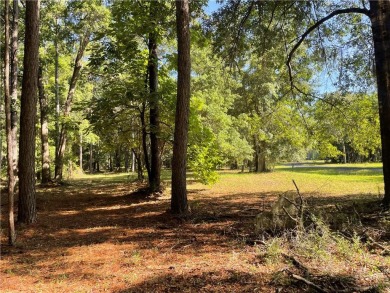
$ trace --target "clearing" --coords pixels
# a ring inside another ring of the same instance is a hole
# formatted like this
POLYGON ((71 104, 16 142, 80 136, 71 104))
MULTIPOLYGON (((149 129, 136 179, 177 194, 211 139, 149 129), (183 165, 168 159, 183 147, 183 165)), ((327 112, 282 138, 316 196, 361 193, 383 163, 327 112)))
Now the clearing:
MULTIPOLYGON (((6 245, 6 225, 2 224, 0 274, 2 292, 299 292, 315 290, 313 285, 297 280, 297 276, 311 281, 326 292, 389 292, 390 259, 389 255, 390 215, 377 207, 383 191, 383 178, 379 164, 329 165, 279 165, 274 172, 258 174, 226 170, 220 172, 220 180, 211 187, 189 180, 189 202, 192 213, 181 219, 166 213, 170 205, 169 173, 164 174, 166 189, 162 196, 157 197, 136 191, 144 185, 132 181, 128 174, 107 174, 87 175, 67 181, 66 185, 50 188, 37 187, 38 222, 30 227, 19 227, 17 244, 13 249, 6 245), (308 203, 308 210, 330 222, 335 232, 331 232, 321 220, 305 232, 295 230, 283 233, 272 231, 255 234, 254 221, 259 212, 270 211, 277 197, 289 190, 296 194, 292 179, 296 181, 301 194, 308 203), (337 209, 339 221, 334 221, 337 209)), ((3 192, 1 221, 6 224, 6 196, 3 192)))

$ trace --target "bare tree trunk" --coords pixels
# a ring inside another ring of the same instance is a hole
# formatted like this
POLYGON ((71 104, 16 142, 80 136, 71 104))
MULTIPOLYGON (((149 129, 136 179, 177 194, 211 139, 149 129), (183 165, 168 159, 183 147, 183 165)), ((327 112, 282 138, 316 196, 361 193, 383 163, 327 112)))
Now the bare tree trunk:
POLYGON ((89 153, 89 173, 92 174, 93 172, 93 146, 94 145, 90 144, 89 153))
POLYGON ((149 69, 149 78, 150 100, 149 104, 150 106, 150 114, 149 118, 150 122, 150 134, 151 156, 151 170, 149 180, 149 187, 151 192, 156 192, 161 190, 160 182, 161 166, 160 146, 159 131, 160 133, 159 113, 158 90, 157 92, 158 84, 158 75, 157 70, 158 67, 157 46, 152 36, 149 41, 149 49, 150 53, 148 71, 149 69))
MULTIPOLYGON (((160 142, 159 135, 160 131, 159 112, 158 77, 158 64, 157 45, 155 33, 150 33, 148 47, 149 51, 148 72, 150 97, 149 101, 150 111, 149 119, 150 125, 150 145, 151 149, 150 151, 151 155, 149 185, 150 192, 157 192, 161 190, 161 181, 160 183, 161 167, 160 142)), ((154 21, 156 10, 155 1, 150 1, 150 13, 151 21, 154 21)))
POLYGON ((383 171, 385 187, 385 193, 383 203, 386 208, 390 208, 390 36, 390 1, 386 0, 380 0, 376 1, 370 1, 370 17, 372 24, 372 28, 374 43, 374 50, 376 66, 376 71, 378 94, 380 125, 382 144, 382 151, 383 171))
POLYGON ((79 153, 79 162, 80 170, 83 171, 83 147, 82 145, 83 141, 83 137, 81 131, 80 134, 80 138, 79 153))
POLYGON ((12 31, 11 54, 11 87, 10 91, 11 97, 11 127, 13 142, 13 168, 15 176, 15 180, 17 178, 18 158, 17 132, 17 123, 18 117, 16 109, 16 106, 18 98, 18 53, 19 47, 18 43, 19 29, 18 21, 19 23, 19 7, 18 0, 13 0, 13 12, 12 31))
POLYGON ((48 110, 49 112, 47 96, 46 98, 43 82, 42 71, 42 67, 40 64, 39 71, 38 83, 39 95, 39 99, 41 114, 40 112, 41 132, 41 156, 42 172, 41 183, 46 184, 51 181, 50 166, 50 160, 49 145, 48 138, 49 140, 48 123, 48 110))
POLYGON ((346 146, 344 141, 342 142, 343 154, 343 163, 345 164, 347 163, 347 159, 346 146))
POLYGON ((144 158, 145 166, 147 171, 148 177, 149 179, 151 176, 151 170, 149 160, 147 144, 147 135, 145 117, 145 103, 143 103, 142 108, 140 111, 141 130, 142 134, 142 146, 144 158))
MULTIPOLYGON (((136 161, 135 153, 134 151, 130 152, 132 153, 131 168, 131 172, 135 172, 135 162, 136 164, 135 159, 136 161)), ((132 136, 133 140, 135 139, 135 135, 133 131, 132 133, 132 136)))
POLYGON ((172 166, 172 182, 171 211, 175 214, 182 214, 187 212, 188 208, 187 200, 186 179, 187 148, 188 136, 189 119, 191 66, 190 53, 190 29, 189 25, 190 19, 189 8, 189 4, 188 0, 176 0, 176 19, 177 29, 178 51, 178 70, 177 93, 177 97, 174 138, 172 166))
POLYGON ((20 128, 19 169, 19 188, 18 221, 28 224, 36 222, 36 205, 35 182, 35 127, 37 107, 37 91, 38 73, 39 41, 39 10, 40 0, 35 1, 26 1, 25 36, 24 55, 22 88, 21 103, 20 128))
MULTIPOLYGON (((59 90, 59 59, 58 38, 58 19, 56 15, 56 25, 55 29, 56 33, 54 40, 55 52, 55 99, 56 103, 55 132, 55 161, 56 163, 58 159, 57 157, 59 152, 59 138, 60 134, 59 125, 60 107, 59 90)), ((55 176, 56 178, 56 173, 55 176)))
MULTIPOLYGON (((74 94, 76 89, 77 81, 79 77, 82 66, 81 62, 84 55, 85 50, 89 42, 90 37, 90 33, 87 32, 80 40, 80 44, 77 55, 75 61, 73 72, 70 82, 69 89, 67 97, 64 108, 63 115, 64 118, 68 117, 70 113, 74 94)), ((66 123, 62 123, 60 127, 59 135, 58 148, 56 153, 55 172, 55 179, 59 181, 62 180, 63 164, 64 166, 63 160, 65 152, 66 147, 67 135, 67 127, 68 127, 66 123)))
POLYGON ((125 150, 125 172, 129 172, 130 168, 130 155, 128 147, 126 147, 125 150))
POLYGON ((14 155, 13 148, 14 147, 12 131, 11 107, 10 84, 10 52, 9 48, 10 40, 9 5, 9 1, 5 0, 4 5, 4 22, 5 36, 4 43, 5 41, 4 52, 4 99, 5 103, 6 125, 7 151, 7 166, 8 188, 8 197, 9 201, 8 206, 8 221, 9 225, 8 234, 8 241, 10 245, 14 245, 16 238, 15 228, 14 211, 14 195, 15 179, 13 167, 13 159, 14 155))

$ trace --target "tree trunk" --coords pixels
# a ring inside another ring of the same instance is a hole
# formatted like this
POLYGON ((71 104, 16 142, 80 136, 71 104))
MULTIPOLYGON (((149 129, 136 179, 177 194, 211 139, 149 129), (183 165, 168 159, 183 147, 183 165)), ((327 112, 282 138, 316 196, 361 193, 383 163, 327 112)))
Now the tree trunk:
MULTIPOLYGON (((59 138, 60 134, 59 129, 60 104, 59 93, 59 59, 58 38, 58 19, 56 15, 56 26, 55 28, 56 34, 54 38, 55 54, 55 92, 56 110, 55 115, 56 113, 55 130, 55 162, 57 162, 57 155, 59 151, 59 138)), ((54 164, 57 165, 57 163, 54 164)), ((56 178, 56 173, 55 176, 56 178)))
POLYGON ((42 172, 41 183, 46 184, 51 181, 50 168, 50 162, 49 145, 48 138, 49 140, 48 125, 48 110, 49 112, 48 101, 44 89, 42 73, 42 67, 40 64, 39 71, 38 84, 39 98, 40 108, 41 138, 41 156, 42 172))
POLYGON ((148 177, 149 179, 151 176, 151 170, 149 160, 147 144, 147 135, 145 117, 145 103, 143 103, 142 108, 140 111, 140 116, 142 136, 142 146, 144 158, 145 166, 147 171, 148 177))
POLYGON ((121 166, 121 157, 120 148, 117 148, 115 151, 115 157, 114 155, 115 161, 115 168, 117 172, 120 172, 121 166))
POLYGON ((131 167, 131 171, 132 173, 135 172, 135 164, 136 158, 134 153, 132 153, 131 167))
POLYGON ((35 133, 37 93, 39 44, 39 10, 40 0, 35 1, 26 1, 25 36, 22 90, 21 100, 19 158, 19 189, 18 220, 23 223, 29 224, 36 221, 36 205, 35 182, 35 133))
POLYGON ((190 19, 189 8, 189 4, 188 0, 178 0, 176 3, 176 18, 177 30, 178 52, 178 70, 177 93, 174 139, 172 166, 172 182, 171 211, 175 214, 181 214, 186 213, 188 209, 186 183, 186 169, 187 151, 188 133, 189 121, 191 65, 190 54, 190 30, 189 23, 190 19))
POLYGON ((135 149, 133 147, 132 151, 134 160, 133 162, 135 165, 135 160, 137 164, 137 176, 138 180, 143 180, 144 178, 143 173, 142 162, 141 155, 141 151, 138 152, 138 155, 135 149))
POLYGON ((8 221, 9 225, 8 234, 8 241, 10 245, 14 245, 16 238, 15 228, 14 213, 14 195, 15 179, 13 166, 14 160, 13 161, 14 155, 13 147, 14 147, 12 131, 11 105, 10 86, 10 52, 9 48, 10 38, 9 31, 10 33, 9 14, 9 1, 5 0, 4 5, 4 22, 5 36, 4 43, 5 41, 4 52, 4 99, 5 103, 6 125, 7 153, 7 166, 8 188, 8 197, 9 201, 8 206, 8 221))
POLYGON ((344 141, 342 142, 343 154, 343 163, 345 164, 347 163, 347 159, 346 146, 344 141))
MULTIPOLYGON (((159 135, 160 130, 159 115, 160 115, 159 111, 158 78, 158 65, 157 46, 155 33, 151 33, 149 36, 149 42, 148 47, 149 51, 148 72, 149 81, 150 101, 149 99, 150 111, 149 119, 150 125, 150 145, 151 149, 150 151, 151 159, 149 185, 150 192, 157 192, 161 190, 160 178, 161 170, 160 142, 159 135)), ((153 5, 155 2, 151 0, 151 18, 154 19, 155 9, 153 5)))
POLYGON ((83 171, 83 145, 82 147, 83 139, 82 132, 80 132, 80 137, 79 154, 79 165, 80 171, 83 171))
POLYGON ((93 172, 93 146, 94 145, 90 144, 89 153, 89 173, 92 174, 93 172))
MULTIPOLYGON (((135 160, 136 161, 135 153, 133 150, 131 153, 132 158, 131 161, 131 172, 135 172, 135 162, 136 164, 135 160)), ((132 136, 133 140, 135 139, 135 135, 133 131, 132 133, 132 136)))
POLYGON ((370 1, 370 17, 372 24, 372 28, 374 43, 374 50, 376 66, 376 70, 380 123, 380 127, 382 143, 382 152, 383 170, 385 189, 385 193, 383 203, 386 208, 390 208, 390 1, 386 0, 380 0, 378 1, 370 1))
MULTIPOLYGON (((67 97, 64 108, 63 115, 64 119, 68 117, 70 113, 74 94, 76 89, 77 81, 79 77, 82 66, 81 62, 84 55, 85 50, 89 42, 90 37, 90 33, 87 32, 81 39, 73 70, 73 73, 71 78, 67 97)), ((62 123, 60 127, 59 135, 58 148, 56 152, 55 169, 55 180, 62 181, 63 164, 63 160, 65 152, 66 147, 67 135, 67 127, 68 127, 66 123, 62 123)))
POLYGON ((18 98, 18 52, 19 48, 18 44, 19 28, 18 21, 19 23, 19 4, 18 0, 13 0, 13 11, 12 32, 11 55, 11 86, 10 90, 11 98, 11 127, 13 142, 13 168, 15 176, 15 180, 17 178, 18 156, 17 133, 17 123, 18 117, 16 109, 16 106, 18 98))
POLYGON ((129 172, 130 168, 130 155, 129 150, 126 146, 125 151, 125 172, 129 172))
POLYGON ((256 173, 259 172, 259 156, 260 150, 258 140, 254 135, 254 150, 255 148, 254 157, 254 170, 256 173))

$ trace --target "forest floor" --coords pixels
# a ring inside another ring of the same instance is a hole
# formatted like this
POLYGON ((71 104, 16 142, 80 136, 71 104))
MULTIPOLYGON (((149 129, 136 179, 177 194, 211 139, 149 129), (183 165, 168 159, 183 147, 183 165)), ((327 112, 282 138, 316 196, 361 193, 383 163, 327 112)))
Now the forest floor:
POLYGON ((382 176, 379 165, 307 165, 299 168, 286 165, 277 167, 274 172, 261 174, 220 171, 220 181, 210 187, 189 179, 189 204, 192 211, 185 217, 177 218, 168 212, 170 204, 169 176, 166 172, 164 183, 167 187, 161 196, 150 196, 138 191, 142 184, 133 182, 128 174, 106 174, 86 175, 67 181, 66 185, 49 188, 37 187, 38 222, 31 226, 18 226, 17 246, 11 248, 6 245, 6 199, 1 202, 1 233, 0 292, 317 292, 390 292, 390 214, 381 210, 379 204, 383 189, 382 176), (318 219, 304 230, 270 231, 255 232, 254 224, 257 214, 270 212, 278 196, 286 192, 297 193, 291 179, 297 183, 300 193, 307 203, 306 209, 318 219))

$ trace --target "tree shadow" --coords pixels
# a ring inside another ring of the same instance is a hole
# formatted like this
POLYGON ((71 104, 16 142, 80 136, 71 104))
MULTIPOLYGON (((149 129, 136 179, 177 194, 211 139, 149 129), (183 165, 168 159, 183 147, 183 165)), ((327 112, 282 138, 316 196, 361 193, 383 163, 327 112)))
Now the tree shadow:
POLYGON ((261 290, 257 292, 263 292, 262 288, 265 288, 266 284, 264 275, 260 275, 250 274, 234 270, 221 269, 213 271, 203 271, 195 269, 186 273, 181 273, 175 272, 175 267, 169 267, 165 272, 147 280, 122 290, 114 291, 117 293, 144 292, 256 292, 256 290, 261 290))

